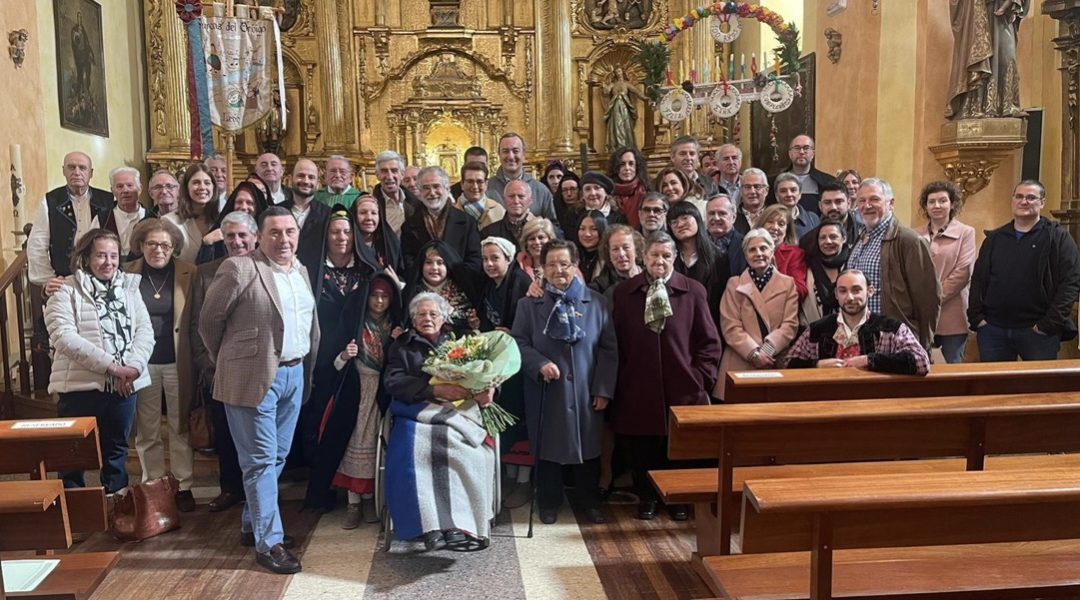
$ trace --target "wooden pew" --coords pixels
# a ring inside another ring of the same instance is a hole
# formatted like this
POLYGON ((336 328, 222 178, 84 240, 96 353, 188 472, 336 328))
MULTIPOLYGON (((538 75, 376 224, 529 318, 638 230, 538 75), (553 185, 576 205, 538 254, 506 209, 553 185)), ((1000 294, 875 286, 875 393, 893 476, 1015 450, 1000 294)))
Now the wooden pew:
POLYGON ((724 403, 768 402, 945 396, 1080 391, 1080 360, 1054 360, 995 363, 934 364, 926 377, 885 374, 856 369, 792 369, 732 372, 727 374, 724 403))
MULTIPOLYGON (((731 534, 738 515, 736 482, 748 479, 745 474, 736 479, 736 467, 755 466, 754 478, 828 474, 835 475, 873 472, 906 473, 929 473, 952 470, 983 470, 987 455, 1011 455, 1080 452, 1080 392, 1049 394, 805 402, 673 407, 669 424, 669 456, 673 459, 719 458, 718 470, 702 469, 683 477, 680 492, 687 495, 687 477, 697 477, 704 487, 712 475, 711 489, 692 489, 696 503, 697 557, 730 554, 731 534), (854 461, 887 461, 864 465, 823 465, 818 463, 850 463, 854 461), (909 459, 933 459, 929 463, 909 459)), ((1068 460, 1075 464, 1077 457, 1040 456, 1017 458, 1012 464, 1021 469, 1055 465, 1055 461, 1068 460)), ((663 472, 649 472, 662 495, 670 499, 663 472)), ((1009 461, 999 463, 1008 469, 1009 461)))
MULTIPOLYGON (((60 479, 45 479, 49 471, 76 469, 93 470, 101 467, 101 459, 96 422, 94 418, 70 418, 34 421, 30 423, 75 421, 70 425, 60 428, 21 428, 15 425, 21 421, 0 421, 0 473, 29 473, 32 479, 0 482, 0 551, 31 550, 41 551, 71 547, 73 532, 86 533, 106 530, 108 525, 104 490, 100 487, 65 490, 60 479)), ((34 591, 26 593, 5 593, 0 577, 0 598, 37 598, 83 600, 90 596, 120 557, 115 551, 44 557, 60 560, 59 564, 34 591)))
POLYGON ((743 501, 744 555, 708 557, 705 561, 709 584, 724 597, 747 600, 801 598, 824 600, 832 598, 898 596, 984 598, 1026 598, 1080 594, 1080 520, 1074 518, 1080 508, 1080 473, 1073 468, 1014 472, 975 472, 806 478, 747 482, 743 501))

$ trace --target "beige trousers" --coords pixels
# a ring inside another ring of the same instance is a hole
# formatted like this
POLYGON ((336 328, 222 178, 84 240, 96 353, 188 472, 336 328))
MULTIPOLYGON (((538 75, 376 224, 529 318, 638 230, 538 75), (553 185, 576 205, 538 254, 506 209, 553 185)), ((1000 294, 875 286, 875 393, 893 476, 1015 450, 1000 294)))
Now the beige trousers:
POLYGON ((151 384, 137 393, 136 420, 136 447, 143 473, 142 482, 161 477, 170 471, 178 479, 180 490, 190 490, 193 483, 193 452, 186 433, 180 433, 179 413, 178 378, 176 363, 148 365, 151 384), (161 398, 163 388, 165 394, 169 435, 169 470, 165 467, 165 446, 161 430, 162 417, 161 398))

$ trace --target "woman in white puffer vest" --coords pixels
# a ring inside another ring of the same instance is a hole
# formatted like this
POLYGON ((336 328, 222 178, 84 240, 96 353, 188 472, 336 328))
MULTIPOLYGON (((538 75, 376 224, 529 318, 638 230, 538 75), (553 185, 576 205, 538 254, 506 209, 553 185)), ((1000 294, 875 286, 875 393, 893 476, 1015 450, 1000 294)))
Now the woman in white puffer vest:
MULTIPOLYGON (((72 275, 66 278, 63 286, 51 296, 45 308, 44 316, 54 354, 48 391, 58 395, 57 413, 59 417, 93 417, 97 419, 102 456, 101 482, 107 493, 113 493, 127 486, 126 460, 136 404, 136 391, 150 384, 146 366, 154 346, 154 336, 148 313, 139 290, 140 276, 119 271, 120 243, 117 235, 104 229, 94 229, 87 232, 76 245, 72 257, 72 275)), ((66 487, 85 487, 82 470, 60 473, 66 487)))

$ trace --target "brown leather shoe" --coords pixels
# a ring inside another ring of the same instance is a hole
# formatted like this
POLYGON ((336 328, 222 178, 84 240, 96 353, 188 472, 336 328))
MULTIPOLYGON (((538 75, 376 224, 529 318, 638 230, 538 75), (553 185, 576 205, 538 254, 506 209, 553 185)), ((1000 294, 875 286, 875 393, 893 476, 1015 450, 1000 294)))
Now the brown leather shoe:
POLYGON ((178 511, 185 513, 196 511, 196 502, 191 491, 187 490, 179 490, 175 497, 178 511))
POLYGON ((281 544, 276 544, 266 553, 257 553, 256 558, 258 563, 272 572, 280 574, 294 574, 300 572, 302 569, 300 562, 294 555, 281 544))
POLYGON ((208 503, 209 512, 218 512, 226 510, 239 503, 243 502, 243 496, 227 491, 223 491, 208 503))

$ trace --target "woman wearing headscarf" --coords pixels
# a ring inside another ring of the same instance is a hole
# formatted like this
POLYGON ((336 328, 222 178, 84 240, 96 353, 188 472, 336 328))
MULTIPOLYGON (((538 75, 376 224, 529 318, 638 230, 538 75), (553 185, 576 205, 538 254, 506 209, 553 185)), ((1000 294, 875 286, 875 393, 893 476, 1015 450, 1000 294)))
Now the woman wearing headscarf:
POLYGON ((541 522, 548 524, 555 522, 562 500, 562 467, 569 464, 574 475, 579 503, 592 523, 604 523, 606 518, 600 509, 599 476, 604 421, 603 413, 615 391, 615 372, 618 360, 614 330, 606 303, 599 294, 589 289, 575 276, 578 260, 575 244, 564 240, 554 240, 545 245, 542 254, 545 275, 544 294, 539 298, 526 298, 519 302, 513 333, 521 351, 525 386, 525 403, 532 454, 536 457, 537 501, 541 522))
POLYGON ((380 216, 378 203, 373 195, 362 192, 357 198, 353 206, 353 215, 359 234, 355 237, 363 252, 364 246, 372 252, 376 262, 400 287, 404 285, 402 278, 405 274, 399 238, 390 226, 380 216))
POLYGON ((369 282, 376 269, 366 262, 355 241, 355 224, 345 208, 339 205, 334 207, 326 225, 323 255, 315 292, 320 331, 325 330, 320 339, 313 375, 313 387, 309 398, 302 410, 300 428, 303 455, 311 469, 304 507, 325 511, 332 510, 336 503, 336 492, 332 486, 332 481, 349 440, 359 405, 358 378, 344 376, 339 361, 347 361, 355 357, 367 302, 369 282))
MULTIPOLYGON (((356 414, 345 450, 333 479, 333 486, 348 491, 348 503, 343 529, 355 529, 362 521, 370 523, 378 522, 374 500, 374 486, 377 473, 376 452, 380 429, 381 413, 389 403, 382 388, 381 381, 386 355, 398 324, 403 319, 400 292, 395 280, 383 273, 373 276, 370 284, 356 341, 348 345, 345 352, 335 357, 334 366, 342 372, 342 380, 337 394, 339 398, 358 389, 359 396, 356 414)), ((346 422, 328 423, 325 430, 330 431, 347 427, 346 422)))
POLYGON ((583 176, 580 183, 581 187, 582 209, 579 215, 579 220, 574 225, 572 229, 567 231, 567 239, 577 242, 577 231, 584 216, 591 211, 599 211, 605 218, 608 224, 627 223, 627 218, 615 204, 611 195, 614 188, 612 180, 602 173, 594 171, 590 171, 583 176))
POLYGON ((798 295, 793 278, 779 272, 773 261, 775 243, 772 234, 763 228, 750 229, 744 237, 742 245, 748 264, 747 270, 729 280, 720 304, 721 332, 725 345, 713 397, 724 400, 726 372, 773 368, 782 363, 782 356, 794 340, 798 329, 798 295))
POLYGON ((568 170, 562 162, 558 161, 550 161, 546 167, 543 176, 543 181, 553 196, 558 192, 560 183, 565 176, 568 170))
POLYGON ((143 481, 163 477, 170 471, 178 480, 177 507, 181 512, 195 511, 196 503, 191 491, 194 481, 194 456, 189 440, 189 417, 193 399, 193 374, 190 341, 190 301, 196 269, 195 265, 174 257, 182 251, 184 241, 180 231, 169 220, 150 218, 140 222, 131 234, 132 250, 139 258, 125 265, 125 271, 142 275, 139 290, 149 314, 154 333, 154 348, 147 368, 151 384, 137 394, 137 425, 135 442, 142 470, 143 481), (169 461, 166 469, 165 444, 162 434, 162 397, 163 393, 167 410, 169 461))
POLYGON ((237 185, 229 196, 212 229, 204 238, 195 260, 195 264, 202 264, 213 261, 228 255, 224 242, 221 226, 223 217, 234 211, 244 212, 257 220, 259 215, 269 206, 262 191, 253 183, 245 181, 237 185))
MULTIPOLYGON (((120 271, 120 240, 116 234, 104 229, 92 229, 84 234, 74 248, 71 263, 72 273, 49 299, 44 310, 44 317, 54 355, 47 392, 57 395, 57 417, 96 417, 102 462, 100 481, 107 494, 112 494, 129 485, 127 471, 128 441, 134 420, 137 392, 150 384, 147 366, 154 344, 154 331, 139 289, 141 276, 120 271)), ((58 474, 68 489, 85 487, 83 471, 69 471, 58 474)))
POLYGON ((637 150, 627 147, 618 149, 610 158, 607 175, 613 182, 613 189, 612 196, 621 213, 625 216, 629 225, 637 230, 641 227, 638 212, 642 197, 651 190, 648 178, 646 159, 637 150))
POLYGON ((433 292, 446 299, 452 309, 445 323, 450 331, 460 337, 474 332, 481 326, 477 308, 475 274, 469 271, 458 253, 446 243, 439 240, 431 240, 420 249, 407 280, 404 297, 406 306, 421 292, 433 292))
POLYGON ((554 196, 553 201, 559 226, 562 231, 571 231, 579 218, 582 207, 580 184, 580 177, 572 171, 567 171, 560 183, 558 193, 554 196))
MULTIPOLYGON (((639 498, 638 517, 647 520, 656 516, 657 496, 647 478, 647 470, 668 467, 666 451, 667 419, 670 405, 709 405, 709 391, 713 388, 721 354, 720 340, 710 312, 705 287, 675 270, 677 250, 675 240, 663 231, 651 234, 645 243, 644 271, 616 288, 613 299, 613 319, 619 347, 618 376, 611 425, 616 434, 624 436, 630 449, 634 485, 639 498)), ((686 507, 670 506, 671 516, 676 520, 687 520, 686 507)))

